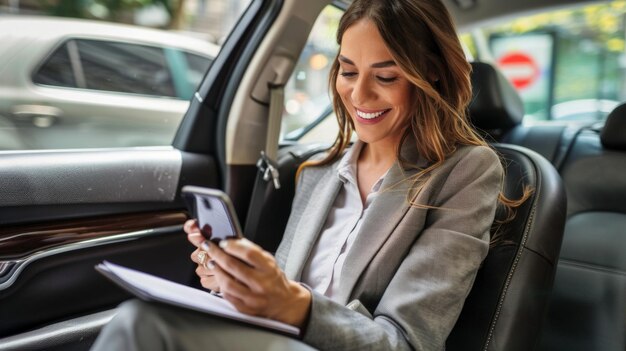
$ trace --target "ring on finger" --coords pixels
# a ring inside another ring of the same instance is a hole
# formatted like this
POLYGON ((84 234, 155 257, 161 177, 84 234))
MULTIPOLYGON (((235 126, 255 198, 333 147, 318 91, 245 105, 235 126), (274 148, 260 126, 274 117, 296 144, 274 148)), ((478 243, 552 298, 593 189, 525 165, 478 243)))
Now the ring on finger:
POLYGON ((205 266, 208 256, 207 252, 203 251, 199 251, 197 255, 198 262, 200 265, 205 266))

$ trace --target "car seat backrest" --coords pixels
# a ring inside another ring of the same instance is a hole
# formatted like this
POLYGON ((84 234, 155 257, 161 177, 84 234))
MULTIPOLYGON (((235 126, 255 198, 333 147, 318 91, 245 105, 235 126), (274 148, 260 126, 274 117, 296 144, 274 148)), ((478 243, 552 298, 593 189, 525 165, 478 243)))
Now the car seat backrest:
POLYGON ((570 151, 564 161, 561 172, 568 197, 568 215, 564 240, 557 270, 553 295, 551 299, 546 327, 541 345, 541 350, 586 350, 621 351, 626 350, 626 105, 620 105, 610 114, 601 132, 591 129, 585 130, 574 139, 570 151), (575 312, 576 318, 570 318, 575 312))
MULTIPOLYGON (((562 165, 561 172, 566 187, 568 198, 568 216, 589 211, 605 211, 626 213, 626 150, 619 150, 606 148, 595 130, 585 130, 578 135, 562 165)), ((602 135, 606 134, 602 130, 602 135)), ((623 128, 622 133, 626 132, 623 128)))
POLYGON ((512 85, 498 69, 490 64, 482 62, 472 62, 472 69, 471 78, 473 93, 473 100, 469 107, 469 116, 474 126, 490 141, 512 144, 527 147, 543 156, 555 165, 560 164, 563 153, 567 148, 567 143, 572 133, 566 133, 567 128, 563 126, 548 125, 524 126, 521 123, 525 113, 523 103, 518 93, 512 85))
POLYGON ((483 62, 472 62, 471 82, 473 95, 472 102, 469 107, 469 114, 473 125, 496 140, 499 140, 500 136, 504 135, 521 123, 524 116, 524 108, 523 103, 519 95, 501 72, 491 65, 483 62))
MULTIPOLYGON (((525 184, 535 189, 530 198, 516 210, 513 221, 493 226, 492 237, 496 234, 501 238, 494 242, 479 272, 459 318, 447 341, 446 350, 532 350, 538 342, 552 284, 562 238, 566 211, 566 200, 561 180, 553 166, 538 154, 525 148, 512 145, 496 144, 495 148, 502 156, 505 166, 504 192, 509 198, 516 199, 521 198, 525 184)), ((505 219, 505 213, 499 210, 496 219, 505 219)))
POLYGON ((549 301, 548 316, 539 346, 541 350, 589 350, 622 351, 626 349, 626 105, 619 106, 609 115, 603 128, 599 132, 595 127, 533 126, 513 125, 510 111, 516 111, 519 106, 514 98, 507 98, 512 108, 499 107, 503 100, 501 96, 511 94, 513 89, 498 76, 497 68, 490 69, 488 64, 474 62, 472 77, 476 106, 470 106, 471 119, 478 128, 488 132, 488 136, 497 141, 524 146, 536 151, 553 163, 557 167, 565 185, 567 196, 567 221, 552 294, 549 301))
POLYGON ((291 210, 292 202, 295 192, 295 175, 300 164, 314 155, 325 151, 330 145, 319 144, 301 145, 296 144, 279 149, 276 164, 279 171, 280 189, 275 189, 272 180, 265 180, 262 174, 257 173, 254 188, 244 226, 244 236, 270 252, 275 252, 282 238, 291 210))
POLYGON ((614 109, 608 116, 600 135, 601 142, 605 149, 610 150, 619 150, 626 151, 626 104, 621 104, 614 109))

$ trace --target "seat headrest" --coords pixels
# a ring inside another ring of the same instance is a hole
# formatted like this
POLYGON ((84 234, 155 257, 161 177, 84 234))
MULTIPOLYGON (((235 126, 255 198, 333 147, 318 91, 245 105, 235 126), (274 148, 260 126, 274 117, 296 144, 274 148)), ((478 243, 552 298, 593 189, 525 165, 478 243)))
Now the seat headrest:
POLYGON ((626 102, 616 107, 608 116, 600 135, 601 144, 606 148, 611 149, 626 150, 626 102))
POLYGON ((471 80, 473 95, 473 100, 470 104, 469 109, 469 116, 474 126, 484 131, 497 130, 507 131, 521 123, 524 116, 524 110, 523 103, 518 93, 504 75, 491 65, 483 62, 471 62, 472 67, 471 80))

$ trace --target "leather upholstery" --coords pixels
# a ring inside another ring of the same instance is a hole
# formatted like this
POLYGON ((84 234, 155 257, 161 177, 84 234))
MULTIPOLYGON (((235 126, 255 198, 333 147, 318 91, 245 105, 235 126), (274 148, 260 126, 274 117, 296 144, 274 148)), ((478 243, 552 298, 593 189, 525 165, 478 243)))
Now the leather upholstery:
MULTIPOLYGON (((470 114, 478 114, 482 111, 499 110, 503 117, 501 126, 492 116, 471 115, 472 120, 478 128, 489 131, 491 138, 503 142, 524 146, 538 152, 557 166, 565 186, 567 197, 567 222, 546 320, 538 349, 547 351, 561 350, 566 351, 586 350, 626 351, 626 245, 626 159, 626 104, 617 107, 609 116, 599 135, 594 129, 566 128, 559 126, 538 126, 528 127, 520 125, 510 127, 511 117, 508 109, 499 108, 500 95, 507 94, 496 89, 507 85, 500 82, 496 69, 486 69, 484 63, 473 63, 474 69, 472 80, 478 95, 483 94, 481 102, 486 104, 493 100, 495 107, 478 109, 470 107, 470 114), (499 82, 490 84, 490 88, 483 87, 488 82, 499 82), (502 132, 497 134, 490 129, 502 132)), ((518 330, 528 332, 527 328, 537 329, 529 323, 518 330)), ((509 349, 503 346, 499 349, 509 349)))
POLYGON ((608 149, 626 150, 626 104, 621 104, 614 109, 608 116, 600 135, 600 139, 604 147, 608 149))
POLYGON ((524 107, 520 97, 513 87, 501 73, 491 65, 483 62, 472 62, 472 68, 471 81, 473 92, 473 99, 469 109, 469 113, 473 124, 481 130, 489 132, 494 130, 498 130, 502 133, 510 130, 521 122, 524 116, 524 107))
POLYGON ((616 149, 620 135, 624 136, 626 132, 625 116, 621 116, 626 110, 623 105, 616 108, 599 136, 597 132, 592 130, 585 131, 576 138, 561 170, 568 198, 568 216, 563 245, 558 266, 545 329, 540 349, 547 351, 557 350, 578 351, 591 350, 624 351, 626 347, 626 204, 626 151, 616 149), (613 122, 618 118, 622 121, 622 125, 613 122))
MULTIPOLYGON (((525 184, 534 188, 534 193, 517 211, 515 218, 510 222, 493 228, 501 237, 492 247, 480 270, 457 323, 447 342, 447 350, 532 350, 537 344, 552 284, 563 233, 566 211, 565 193, 558 173, 547 160, 531 150, 511 145, 495 144, 505 161, 506 169, 504 192, 510 198, 520 198, 525 184)), ((500 210, 496 218, 504 219, 504 213, 500 210)))
POLYGON ((606 149, 601 144, 596 131, 584 131, 576 139, 562 167, 561 172, 566 188, 568 199, 568 216, 570 217, 576 214, 589 211, 608 211, 626 214, 626 152, 622 151, 606 149))
POLYGON ((566 143, 566 127, 545 125, 529 127, 520 125, 525 114, 522 100, 516 90, 498 69, 488 63, 480 62, 472 62, 472 71, 471 76, 473 99, 469 107, 469 116, 472 123, 489 141, 512 144, 529 148, 543 156, 555 165, 559 164, 565 151, 561 144, 566 143))
POLYGON ((277 162, 281 187, 276 191, 271 180, 265 181, 257 171, 257 178, 244 227, 244 236, 270 252, 275 252, 282 238, 291 209, 293 197, 295 192, 295 177, 297 169, 302 162, 308 159, 313 155, 321 152, 327 149, 329 145, 314 144, 310 145, 297 145, 284 147, 279 150, 277 162))

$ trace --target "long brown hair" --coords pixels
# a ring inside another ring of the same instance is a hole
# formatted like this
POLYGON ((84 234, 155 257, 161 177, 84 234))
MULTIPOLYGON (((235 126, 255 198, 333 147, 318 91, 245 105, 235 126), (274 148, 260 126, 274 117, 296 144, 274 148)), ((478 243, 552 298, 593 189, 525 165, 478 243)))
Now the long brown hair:
MULTIPOLYGON (((466 118, 466 110, 472 96, 470 80, 471 65, 467 61, 448 11, 439 0, 355 0, 342 17, 337 32, 337 41, 340 45, 345 32, 350 26, 363 19, 368 19, 377 27, 394 60, 414 87, 414 109, 410 119, 411 125, 406 131, 403 140, 412 132, 417 143, 416 147, 429 162, 438 165, 456 150, 457 145, 488 145, 473 129, 466 118)), ((340 131, 326 158, 314 164, 321 165, 329 163, 338 158, 349 143, 354 127, 351 119, 335 87, 335 82, 339 73, 339 62, 336 57, 331 68, 329 80, 333 98, 333 103, 340 131)))
MULTIPOLYGON (((414 107, 407 127, 401 140, 401 144, 412 134, 417 149, 430 165, 415 176, 415 191, 419 192, 425 183, 421 181, 442 164, 461 145, 489 146, 486 142, 474 129, 468 120, 467 111, 472 95, 470 79, 471 67, 465 56, 450 14, 440 0, 354 0, 340 20, 336 39, 340 46, 345 31, 360 20, 367 19, 376 26, 395 62, 413 86, 414 107)), ((320 160, 306 162, 299 168, 329 164, 339 158, 350 142, 354 126, 346 108, 343 104, 335 85, 339 72, 338 54, 331 67, 329 81, 335 111, 339 127, 339 132, 326 157, 320 160)), ((520 204, 528 197, 528 192, 519 200, 509 200, 501 192, 499 202, 506 207, 507 212, 520 204)), ((398 145, 397 158, 404 163, 398 145)))

